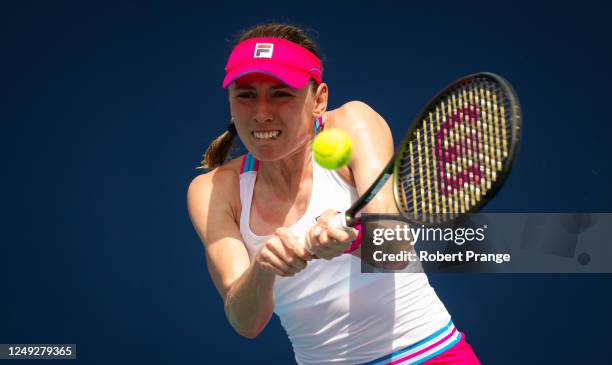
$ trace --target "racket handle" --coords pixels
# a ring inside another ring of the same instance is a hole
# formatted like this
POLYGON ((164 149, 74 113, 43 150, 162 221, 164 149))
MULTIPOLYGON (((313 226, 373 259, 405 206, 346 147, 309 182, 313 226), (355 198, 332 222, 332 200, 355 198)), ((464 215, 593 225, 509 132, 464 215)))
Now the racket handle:
POLYGON ((347 224, 345 212, 340 212, 340 213, 333 217, 329 222, 329 226, 333 228, 344 229, 342 230, 348 231, 350 228, 347 224))

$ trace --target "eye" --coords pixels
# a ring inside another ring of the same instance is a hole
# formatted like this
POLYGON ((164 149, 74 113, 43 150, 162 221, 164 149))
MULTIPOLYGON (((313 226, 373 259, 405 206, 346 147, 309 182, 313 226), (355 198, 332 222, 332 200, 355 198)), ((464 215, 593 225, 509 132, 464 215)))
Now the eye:
POLYGON ((256 97, 256 96, 255 92, 251 91, 241 91, 236 94, 236 98, 245 99, 252 99, 256 97))
POLYGON ((294 95, 285 90, 276 90, 275 92, 274 90, 273 96, 278 97, 290 97, 294 95))

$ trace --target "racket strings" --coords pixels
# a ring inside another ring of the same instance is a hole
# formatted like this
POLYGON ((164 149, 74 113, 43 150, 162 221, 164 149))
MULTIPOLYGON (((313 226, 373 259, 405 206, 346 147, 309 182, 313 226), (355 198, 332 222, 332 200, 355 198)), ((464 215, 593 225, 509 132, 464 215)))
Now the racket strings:
POLYGON ((500 86, 493 80, 484 77, 470 80, 450 91, 436 102, 425 115, 419 128, 414 131, 413 138, 402 151, 398 168, 398 203, 403 213, 418 221, 437 223, 470 211, 476 207, 486 193, 491 190, 502 171, 505 160, 509 157, 510 131, 508 100, 500 86))

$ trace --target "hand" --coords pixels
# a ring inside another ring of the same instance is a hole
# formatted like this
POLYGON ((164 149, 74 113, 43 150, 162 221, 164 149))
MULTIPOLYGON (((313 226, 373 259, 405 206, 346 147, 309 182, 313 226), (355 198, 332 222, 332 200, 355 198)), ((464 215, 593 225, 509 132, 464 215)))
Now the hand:
POLYGON ((349 248, 351 244, 358 236, 358 231, 352 228, 345 230, 341 228, 329 227, 329 221, 339 213, 333 210, 325 210, 316 223, 310 230, 306 238, 306 246, 309 252, 319 258, 329 260, 342 254, 349 248))
POLYGON ((307 262, 314 258, 303 246, 298 243, 298 238, 291 234, 287 228, 278 228, 275 232, 264 244, 256 256, 255 261, 259 266, 265 270, 276 274, 283 277, 290 277, 301 271, 307 266, 307 262))

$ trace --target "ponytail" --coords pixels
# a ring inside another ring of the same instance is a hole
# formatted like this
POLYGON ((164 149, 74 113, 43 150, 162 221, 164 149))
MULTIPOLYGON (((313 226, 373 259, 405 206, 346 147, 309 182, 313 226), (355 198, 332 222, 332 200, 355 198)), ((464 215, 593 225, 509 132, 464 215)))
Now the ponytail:
POLYGON ((232 121, 229 125, 227 130, 213 141, 209 146, 204 155, 201 164, 197 169, 213 169, 223 164, 229 153, 233 144, 234 137, 237 133, 234 123, 232 121))

